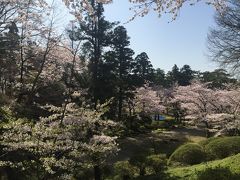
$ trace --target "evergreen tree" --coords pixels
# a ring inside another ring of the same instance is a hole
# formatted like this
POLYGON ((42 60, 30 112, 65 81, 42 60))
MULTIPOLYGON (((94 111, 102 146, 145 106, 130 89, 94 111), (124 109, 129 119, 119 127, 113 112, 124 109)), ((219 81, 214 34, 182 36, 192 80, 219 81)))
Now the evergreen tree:
POLYGON ((82 58, 88 60, 89 72, 91 77, 89 91, 89 95, 91 98, 95 108, 98 101, 102 99, 102 93, 101 95, 103 85, 100 80, 101 75, 101 71, 100 67, 102 63, 102 59, 104 48, 110 46, 110 33, 112 29, 116 23, 111 23, 105 20, 105 18, 103 14, 104 10, 103 5, 94 0, 89 0, 92 6, 95 13, 93 14, 88 12, 84 19, 79 22, 79 28, 72 33, 72 39, 77 40, 81 40, 83 43, 82 50, 82 54, 83 52, 82 58))
POLYGON ((122 118, 122 113, 123 105, 124 101, 131 97, 132 95, 131 91, 134 89, 134 82, 132 78, 133 62, 133 58, 131 57, 135 54, 133 50, 129 48, 130 43, 129 38, 127 34, 127 30, 122 26, 120 26, 115 28, 113 33, 112 36, 112 50, 107 53, 105 57, 105 67, 109 67, 108 71, 105 71, 108 76, 112 78, 110 83, 109 84, 109 89, 112 89, 112 93, 115 94, 114 96, 116 99, 118 119, 121 120, 122 118))
POLYGON ((172 68, 172 70, 167 73, 166 78, 166 86, 169 87, 173 86, 176 82, 177 84, 180 78, 180 72, 178 66, 175 64, 172 68))
POLYGON ((227 71, 223 69, 217 69, 212 72, 206 71, 202 73, 201 72, 201 76, 200 78, 202 82, 211 82, 211 84, 209 86, 213 88, 223 88, 224 86, 224 84, 231 83, 235 84, 236 82, 237 84, 237 80, 231 77, 231 75, 227 73, 227 71))
POLYGON ((7 95, 12 96, 13 90, 13 85, 15 80, 15 76, 16 76, 18 71, 17 62, 17 52, 19 48, 19 42, 18 29, 15 23, 11 22, 6 25, 6 26, 2 32, 1 30, 0 37, 0 88, 1 88, 0 92, 7 95))
POLYGON ((166 85, 165 74, 164 70, 163 70, 159 68, 157 68, 154 73, 154 84, 159 85, 165 87, 166 85))
POLYGON ((181 86, 185 86, 190 85, 191 81, 194 77, 194 72, 189 65, 184 65, 180 70, 180 79, 179 77, 178 84, 181 86))
POLYGON ((140 85, 143 85, 145 81, 153 81, 154 70, 152 65, 147 54, 148 53, 143 52, 138 55, 137 55, 135 59, 135 63, 134 74, 138 77, 139 81, 140 85))

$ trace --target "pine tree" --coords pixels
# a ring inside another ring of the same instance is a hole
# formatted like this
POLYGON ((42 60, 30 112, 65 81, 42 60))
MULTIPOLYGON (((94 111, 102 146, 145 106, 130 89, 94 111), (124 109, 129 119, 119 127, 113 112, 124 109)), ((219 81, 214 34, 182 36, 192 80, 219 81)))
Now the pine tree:
POLYGON ((108 72, 110 72, 109 75, 112 76, 113 80, 111 88, 115 90, 115 95, 114 96, 116 100, 117 108, 118 120, 122 120, 122 115, 123 105, 124 101, 131 97, 131 92, 134 88, 134 83, 132 79, 133 62, 133 58, 134 52, 133 50, 129 48, 130 43, 129 38, 127 34, 127 30, 122 26, 120 26, 115 28, 113 33, 112 36, 112 50, 107 53, 105 57, 105 65, 110 68, 108 72))
POLYGON ((153 78, 154 70, 152 65, 147 54, 148 53, 143 52, 138 55, 137 55, 135 59, 135 63, 134 74, 137 75, 137 76, 139 80, 140 86, 144 84, 146 80, 147 81, 153 81, 153 78))
POLYGON ((101 71, 100 67, 102 63, 102 59, 104 48, 109 46, 110 43, 109 38, 110 33, 112 29, 116 23, 111 23, 105 20, 105 18, 103 14, 104 10, 103 5, 94 0, 90 0, 91 5, 96 13, 92 14, 88 12, 84 18, 84 19, 79 22, 79 27, 74 33, 74 39, 82 41, 83 44, 82 49, 82 54, 83 52, 82 58, 88 60, 89 72, 91 77, 89 91, 89 95, 91 98, 95 108, 98 101, 101 100, 102 94, 101 95, 102 89, 101 91, 102 85, 99 80, 101 76, 101 71))

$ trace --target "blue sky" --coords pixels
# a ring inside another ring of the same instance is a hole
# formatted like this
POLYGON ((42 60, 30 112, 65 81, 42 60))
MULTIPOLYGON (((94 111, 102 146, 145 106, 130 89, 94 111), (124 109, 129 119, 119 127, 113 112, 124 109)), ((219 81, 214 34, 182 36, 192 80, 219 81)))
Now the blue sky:
MULTIPOLYGON (((170 17, 166 15, 160 18, 159 19, 155 12, 151 12, 148 16, 142 18, 140 17, 131 22, 123 25, 128 29, 128 33, 131 38, 131 47, 137 54, 144 51, 149 55, 151 61, 155 68, 158 67, 167 71, 171 69, 174 64, 176 64, 180 67, 185 64, 189 64, 194 70, 202 70, 202 71, 215 69, 217 65, 212 63, 207 57, 207 47, 206 49, 207 41, 207 34, 211 26, 214 26, 214 9, 211 7, 203 3, 199 3, 194 6, 185 5, 181 11, 176 21, 172 22, 170 17)), ((114 3, 105 6, 105 15, 108 20, 113 21, 121 21, 123 23, 128 21, 128 19, 132 17, 132 12, 128 9, 130 6, 127 0, 115 0, 114 3)))
MULTIPOLYGON (((214 9, 211 7, 203 3, 198 3, 194 6, 185 5, 181 10, 176 21, 170 22, 172 18, 166 15, 159 18, 156 12, 150 12, 146 17, 139 17, 130 23, 124 24, 132 17, 133 13, 128 9, 132 5, 126 0, 113 0, 113 3, 105 6, 105 15, 107 20, 112 21, 119 21, 127 28, 129 36, 131 37, 131 47, 137 55, 142 52, 146 52, 155 68, 160 68, 166 71, 171 70, 172 66, 176 63, 180 68, 185 64, 191 65, 192 69, 204 71, 206 70, 211 71, 218 67, 207 58, 207 34, 210 27, 214 26, 214 9)), ((65 8, 58 3, 58 7, 62 7, 61 13, 65 20, 65 24, 68 24, 70 18, 65 8)), ((61 17, 61 19, 61 25, 63 22, 61 17)), ((61 3, 61 0, 57 1, 61 3)))

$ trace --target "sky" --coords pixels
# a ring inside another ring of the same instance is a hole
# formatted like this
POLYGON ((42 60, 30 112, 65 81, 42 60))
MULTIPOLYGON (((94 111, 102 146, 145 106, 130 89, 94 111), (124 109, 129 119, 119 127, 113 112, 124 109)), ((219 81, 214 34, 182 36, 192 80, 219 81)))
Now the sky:
POLYGON ((155 68, 160 68, 166 71, 170 70, 175 63, 180 67, 186 64, 190 65, 194 70, 211 71, 218 67, 207 57, 207 33, 209 32, 209 28, 214 26, 214 8, 211 7, 203 3, 199 3, 194 6, 185 5, 181 10, 177 19, 169 23, 172 18, 166 15, 159 18, 156 12, 152 12, 143 18, 139 17, 133 21, 126 23, 132 16, 133 12, 129 11, 130 5, 127 0, 115 0, 114 3, 105 6, 105 15, 107 20, 114 21, 118 21, 123 22, 120 24, 125 26, 131 39, 131 47, 137 55, 142 52, 146 52, 155 68))
MULTIPOLYGON (((105 5, 105 15, 107 20, 112 21, 121 21, 120 25, 124 25, 126 28, 130 37, 131 45, 130 47, 135 51, 136 55, 142 52, 146 52, 155 68, 160 68, 166 71, 170 71, 174 64, 181 68, 185 64, 190 65, 193 70, 212 71, 217 68, 217 64, 214 64, 207 56, 207 35, 209 31, 209 28, 214 26, 214 8, 201 2, 193 6, 185 5, 181 10, 178 17, 175 21, 171 21, 171 17, 166 15, 159 18, 156 12, 150 12, 146 17, 139 17, 129 23, 125 23, 133 16, 133 12, 128 9, 133 5, 126 0, 114 0, 113 4, 105 5)), ((65 22, 68 23, 69 19, 66 11, 62 11, 62 16, 65 17, 65 22)))

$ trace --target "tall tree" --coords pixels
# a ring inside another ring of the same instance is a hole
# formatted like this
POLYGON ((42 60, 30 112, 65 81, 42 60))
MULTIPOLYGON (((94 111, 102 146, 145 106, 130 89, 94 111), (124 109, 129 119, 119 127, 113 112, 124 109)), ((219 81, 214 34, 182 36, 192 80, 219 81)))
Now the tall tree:
POLYGON ((132 77, 133 63, 133 57, 132 57, 134 54, 133 50, 129 48, 130 43, 129 38, 127 34, 127 30, 122 26, 121 26, 114 28, 114 32, 112 38, 112 51, 108 52, 108 55, 106 59, 106 63, 111 64, 112 64, 112 72, 115 77, 114 78, 116 79, 115 83, 115 87, 117 92, 116 97, 118 106, 117 110, 118 114, 118 119, 121 120, 122 118, 122 114, 123 104, 125 100, 130 97, 131 93, 131 91, 134 87, 134 83, 131 78, 132 77))
POLYGON ((165 77, 165 73, 164 70, 163 70, 159 68, 157 68, 154 73, 154 84, 159 85, 165 87, 166 85, 165 77))
POLYGON ((184 65, 180 70, 180 76, 178 82, 179 85, 181 86, 185 86, 190 85, 191 80, 193 80, 194 76, 194 72, 189 65, 184 65))
POLYGON ((138 76, 141 84, 140 85, 144 84, 145 81, 153 81, 153 77, 154 71, 153 67, 150 61, 149 62, 149 58, 147 54, 148 53, 143 52, 141 53, 140 54, 136 56, 135 61, 135 67, 133 72, 138 76))
POLYGON ((109 46, 109 36, 112 29, 115 23, 111 23, 105 20, 103 13, 104 11, 103 4, 95 0, 90 0, 86 2, 91 5, 93 12, 87 12, 85 17, 79 21, 79 28, 75 30, 75 40, 82 40, 83 42, 82 52, 84 53, 83 58, 87 59, 89 64, 89 69, 91 76, 91 84, 89 90, 89 94, 96 109, 97 101, 101 99, 100 89, 102 85, 99 80, 100 76, 100 65, 102 62, 102 57, 105 47, 109 46))
POLYGON ((174 66, 173 65, 172 70, 167 73, 166 78, 166 82, 168 87, 170 87, 179 82, 180 76, 180 71, 177 65, 175 63, 174 66))
POLYGON ((7 26, 5 30, 0 33, 0 81, 1 93, 10 96, 14 95, 13 94, 13 84, 14 86, 16 80, 15 77, 18 73, 17 60, 17 53, 19 46, 19 40, 18 29, 15 23, 11 21, 7 26))
POLYGON ((223 69, 217 69, 212 72, 208 72, 208 71, 201 73, 201 81, 204 82, 210 82, 212 83, 208 85, 212 88, 224 88, 225 86, 225 84, 232 83, 234 84, 237 83, 237 80, 231 77, 231 75, 227 73, 227 71, 223 69))

